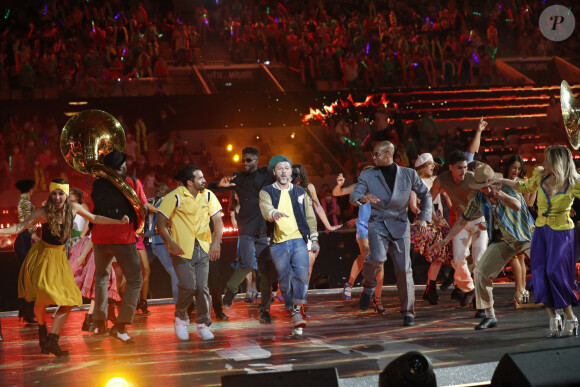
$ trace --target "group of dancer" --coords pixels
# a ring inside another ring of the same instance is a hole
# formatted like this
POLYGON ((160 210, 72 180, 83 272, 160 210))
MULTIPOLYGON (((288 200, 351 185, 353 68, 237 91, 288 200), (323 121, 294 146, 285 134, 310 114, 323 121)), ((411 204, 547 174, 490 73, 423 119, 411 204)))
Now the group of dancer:
POLYGON ((525 170, 522 157, 515 155, 507 161, 502 178, 498 177, 489 165, 474 161, 470 172, 468 167, 479 147, 482 132, 488 124, 482 118, 473 140, 466 151, 453 151, 448 161, 449 171, 435 177, 435 164, 431 154, 420 154, 415 163, 416 173, 410 169, 397 166, 392 159, 394 148, 390 142, 377 143, 373 152, 375 167, 368 171, 362 171, 357 184, 343 189, 344 177, 339 174, 333 194, 337 196, 350 193, 351 204, 361 206, 356 224, 361 254, 353 264, 349 280, 341 295, 347 300, 351 299, 353 283, 362 267, 364 288, 359 301, 360 310, 366 310, 371 303, 379 313, 384 313, 380 300, 382 265, 390 248, 393 259, 399 297, 405 326, 414 325, 414 304, 409 247, 411 240, 415 250, 429 260, 428 282, 422 297, 432 304, 439 303, 436 280, 442 264, 452 264, 454 271, 455 288, 451 298, 459 301, 461 306, 473 305, 477 310, 474 317, 483 319, 474 328, 478 330, 496 327, 498 323, 493 306, 493 280, 510 260, 514 273, 515 285, 514 303, 524 303, 529 301, 529 292, 526 288, 525 255, 531 258, 534 301, 545 305, 550 319, 548 337, 578 335, 578 321, 571 308, 578 305, 578 297, 573 290, 576 260, 576 237, 570 215, 573 198, 578 197, 578 178, 571 152, 564 145, 546 148, 543 167, 537 167, 529 180, 524 179, 525 170), (528 207, 533 206, 536 196, 539 217, 534 221, 528 207), (407 208, 417 215, 418 221, 410 225, 406 214, 407 208), (443 200, 450 209, 449 223, 443 215, 443 200), (471 271, 467 262, 470 244, 473 266, 471 271), (421 177, 424 186, 414 184, 421 177), (560 308, 564 318, 557 312, 560 308))
MULTIPOLYGON (((394 163, 394 145, 387 141, 377 143, 372 151, 374 167, 362 167, 357 183, 345 188, 345 178, 339 174, 334 195, 350 195, 350 203, 360 207, 358 219, 349 223, 356 226, 360 251, 342 295, 351 300, 353 283, 361 270, 363 277, 359 308, 364 311, 372 305, 378 313, 387 313, 380 301, 387 253, 392 257, 404 326, 415 325, 415 296, 410 254, 411 244, 431 262, 424 298, 437 305, 436 278, 443 263, 453 265, 456 287, 452 295, 463 307, 475 302, 481 322, 474 329, 494 328, 498 324, 493 305, 493 280, 511 259, 514 266, 525 253, 531 260, 534 301, 545 305, 550 319, 548 337, 578 335, 578 321, 571 308, 579 303, 573 289, 577 247, 570 209, 574 197, 580 197, 580 181, 569 148, 555 145, 546 149, 543 166, 535 169, 530 180, 522 180, 523 161, 517 157, 510 161, 503 178, 497 177, 490 166, 477 162, 473 171, 467 171, 487 123, 482 119, 467 151, 454 151, 448 161, 450 171, 435 176, 435 163, 431 154, 420 154, 413 169, 401 167, 394 163), (538 217, 534 223, 528 207, 537 193, 538 217), (466 262, 471 244, 474 280, 466 262), (443 214, 443 202, 452 209, 449 224, 443 214), (417 216, 413 224, 409 223, 408 208, 417 216)), ((132 323, 136 309, 143 307, 143 259, 136 242, 136 211, 121 191, 109 180, 101 177, 92 184, 93 213, 82 205, 82 192, 71 189, 62 178, 51 181, 49 198, 38 211, 26 203, 33 186, 28 182, 19 185, 28 214, 19 223, 0 231, 2 237, 20 233, 17 246, 24 241, 28 250, 19 274, 19 297, 34 303, 34 313, 39 323, 39 343, 42 353, 69 356, 58 344, 60 331, 73 307, 82 305, 82 295, 93 300, 84 328, 99 336, 107 333, 125 343, 134 343, 125 326, 132 323), (46 326, 46 306, 59 305, 49 334, 46 326), (111 261, 116 260, 125 284, 111 274, 111 261), (43 224, 40 240, 32 245, 36 233, 28 228, 37 223, 43 224), (80 240, 69 250, 73 259, 70 265, 65 248, 71 236, 80 240), (108 305, 108 300, 121 301, 117 318, 108 305), (89 238, 86 225, 74 219, 78 215, 94 225, 89 238), (83 283, 75 282, 74 272, 85 272, 83 283), (92 249, 94 264, 91 268, 84 265, 92 249), (109 330, 107 318, 115 323, 109 330)), ((212 190, 233 189, 240 202, 235 217, 239 231, 239 265, 227 282, 222 302, 225 309, 231 308, 242 281, 257 266, 260 276, 261 301, 258 318, 261 324, 271 324, 272 285, 275 275, 289 316, 292 334, 301 335, 306 325, 305 308, 312 265, 320 250, 315 213, 330 231, 341 227, 330 225, 302 166, 283 155, 274 156, 266 167, 258 167, 259 150, 249 147, 242 149, 242 170, 211 185, 212 190)), ((195 298, 197 337, 212 340, 210 309, 212 297, 208 288, 209 263, 221 257, 222 207, 198 167, 186 166, 174 177, 180 185, 171 192, 164 186, 149 203, 138 180, 126 174, 126 155, 115 150, 104 157, 104 164, 123 177, 135 190, 140 201, 150 215, 145 234, 152 245, 165 250, 155 252, 171 276, 175 308, 174 331, 179 340, 189 340, 189 308, 195 298)), ((524 263, 517 276, 515 300, 522 303, 526 297, 524 263)))

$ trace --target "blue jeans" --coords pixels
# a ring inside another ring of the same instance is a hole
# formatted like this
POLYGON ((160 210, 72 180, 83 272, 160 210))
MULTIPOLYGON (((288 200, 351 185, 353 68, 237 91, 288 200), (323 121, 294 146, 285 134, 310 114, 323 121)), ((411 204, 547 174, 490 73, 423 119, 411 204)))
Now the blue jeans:
POLYGON ((147 245, 146 250, 148 254, 149 262, 150 263, 157 257, 167 272, 170 276, 171 281, 172 293, 174 304, 177 300, 178 288, 178 281, 172 261, 171 257, 169 256, 169 252, 164 244, 154 244, 152 245, 147 245))
POLYGON ((273 261, 278 273, 278 280, 281 291, 285 298, 285 304, 290 301, 286 298, 291 296, 292 302, 298 304, 306 304, 306 300, 308 288, 309 266, 309 256, 306 243, 303 239, 293 239, 279 243, 273 243, 270 248, 273 261))

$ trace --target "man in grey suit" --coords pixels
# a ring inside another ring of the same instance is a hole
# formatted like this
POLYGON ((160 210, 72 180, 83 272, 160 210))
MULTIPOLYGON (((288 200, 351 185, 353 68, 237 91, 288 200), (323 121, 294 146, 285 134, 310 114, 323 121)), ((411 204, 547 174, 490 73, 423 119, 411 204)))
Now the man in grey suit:
POLYGON ((404 317, 404 326, 414 326, 414 286, 410 256, 410 226, 407 214, 407 209, 412 189, 420 201, 420 211, 416 223, 421 234, 426 231, 427 222, 431 222, 432 200, 429 190, 419 177, 415 170, 398 166, 393 162, 394 148, 393 144, 388 141, 383 141, 376 144, 373 151, 373 157, 375 168, 364 171, 360 176, 358 182, 350 195, 350 200, 353 205, 359 206, 366 202, 371 202, 372 209, 368 225, 368 233, 370 253, 365 260, 362 272, 364 290, 359 301, 361 310, 366 310, 370 305, 372 295, 377 284, 376 278, 381 266, 387 260, 387 253, 390 248, 393 260, 399 297, 401 301, 401 312, 404 317))

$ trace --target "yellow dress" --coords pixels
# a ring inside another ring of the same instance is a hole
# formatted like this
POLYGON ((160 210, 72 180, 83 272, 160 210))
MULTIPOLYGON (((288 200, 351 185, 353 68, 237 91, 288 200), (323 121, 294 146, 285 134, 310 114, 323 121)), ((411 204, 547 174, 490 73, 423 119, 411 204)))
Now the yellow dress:
POLYGON ((59 242, 58 237, 52 236, 46 223, 42 225, 42 240, 34 244, 28 253, 19 274, 18 293, 20 298, 24 298, 28 301, 35 301, 36 305, 43 306, 51 305, 68 306, 82 306, 82 296, 76 283, 66 255, 65 244, 59 242))

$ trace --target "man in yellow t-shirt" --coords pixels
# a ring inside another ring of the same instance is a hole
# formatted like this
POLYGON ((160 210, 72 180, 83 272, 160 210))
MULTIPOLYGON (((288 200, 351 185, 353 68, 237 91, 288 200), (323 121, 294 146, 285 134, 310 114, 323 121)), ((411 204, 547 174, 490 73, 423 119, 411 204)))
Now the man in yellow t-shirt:
POLYGON ((171 257, 178 281, 178 294, 176 304, 174 329, 177 336, 180 340, 189 340, 189 334, 187 328, 189 321, 187 309, 193 297, 196 296, 197 314, 197 335, 204 340, 210 340, 215 337, 208 327, 211 323, 210 312, 211 297, 209 293, 208 284, 209 261, 219 259, 221 247, 222 224, 221 213, 222 208, 216 196, 210 191, 205 189, 205 181, 202 171, 196 166, 187 166, 180 170, 175 178, 183 184, 165 196, 159 208, 159 213, 164 216, 158 216, 157 223, 159 234, 166 244, 171 257), (212 235, 209 224, 211 218, 215 228, 212 235), (168 227, 171 222, 171 233, 168 227))
MULTIPOLYGON (((301 316, 301 310, 306 301, 309 273, 309 256, 306 242, 309 238, 312 242, 312 251, 317 253, 320 249, 315 217, 311 199, 303 188, 290 183, 292 173, 291 162, 289 158, 280 154, 271 159, 269 166, 273 169, 276 180, 274 184, 264 187, 260 192, 260 209, 265 219, 273 224, 273 232, 269 233, 272 243, 270 249, 273 261, 278 273, 278 282, 283 295, 292 294, 292 318, 291 322, 293 335, 301 335, 306 323, 301 316)), ((289 304, 289 299, 284 301, 289 304)))

